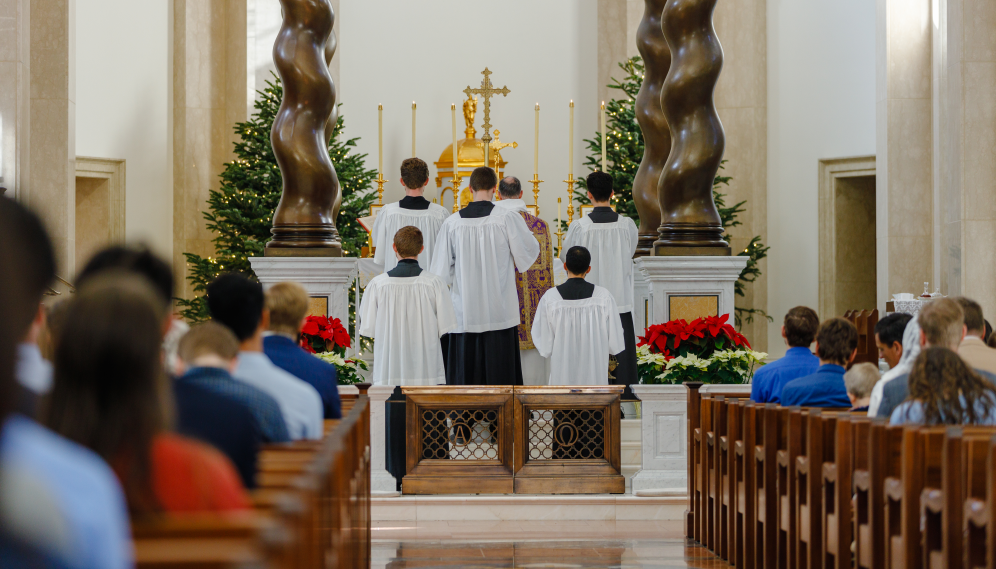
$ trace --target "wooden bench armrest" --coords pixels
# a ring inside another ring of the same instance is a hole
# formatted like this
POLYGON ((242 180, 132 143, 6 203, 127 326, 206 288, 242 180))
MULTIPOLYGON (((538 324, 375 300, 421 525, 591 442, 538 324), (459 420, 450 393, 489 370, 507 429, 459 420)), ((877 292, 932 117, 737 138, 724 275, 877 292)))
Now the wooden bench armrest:
POLYGON ((808 457, 804 456, 797 456, 796 459, 796 472, 803 474, 808 474, 809 468, 810 463, 808 457))
POLYGON ((852 474, 853 485, 855 490, 867 492, 870 487, 870 473, 866 470, 854 470, 852 474))
POLYGON ((754 450, 755 458, 757 462, 763 463, 765 459, 765 450, 763 445, 757 445, 754 450))
POLYGON ((965 522, 979 528, 985 528, 988 524, 988 510, 985 500, 974 498, 970 498, 965 501, 964 512, 964 518, 965 522))
POLYGON ((837 470, 835 463, 825 462, 822 466, 822 472, 823 480, 830 483, 836 482, 837 470))
POLYGON ((903 497, 903 487, 901 479, 894 477, 887 477, 884 482, 884 490, 887 498, 897 502, 901 502, 903 497))
POLYGON ((720 448, 723 450, 728 450, 728 437, 726 436, 721 436, 720 439, 720 448))
POLYGON ((734 448, 734 452, 741 457, 745 455, 745 446, 743 441, 736 441, 734 448))
POLYGON ((921 511, 939 514, 943 511, 944 505, 944 496, 942 490, 934 488, 926 488, 921 492, 920 497, 921 511))
POLYGON ((788 452, 784 450, 780 450, 776 452, 777 465, 788 468, 789 457, 788 452))

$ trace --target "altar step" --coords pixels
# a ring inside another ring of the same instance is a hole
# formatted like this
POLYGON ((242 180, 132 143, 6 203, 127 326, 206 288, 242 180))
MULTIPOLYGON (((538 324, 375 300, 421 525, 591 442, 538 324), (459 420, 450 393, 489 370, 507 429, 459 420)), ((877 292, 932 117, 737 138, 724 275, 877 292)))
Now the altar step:
POLYGON ((683 489, 671 495, 649 497, 635 496, 629 494, 607 495, 473 495, 372 497, 372 520, 377 521, 459 521, 463 520, 484 521, 551 520, 653 520, 658 521, 681 520, 687 505, 687 498, 683 489))

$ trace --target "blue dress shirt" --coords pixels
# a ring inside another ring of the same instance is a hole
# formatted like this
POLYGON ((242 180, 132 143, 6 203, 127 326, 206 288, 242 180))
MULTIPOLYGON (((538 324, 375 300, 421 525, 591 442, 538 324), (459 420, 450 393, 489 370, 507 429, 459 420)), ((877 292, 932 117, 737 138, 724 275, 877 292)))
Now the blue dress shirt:
POLYGON ((781 406, 787 406, 822 407, 827 408, 850 408, 852 405, 846 391, 843 376, 846 371, 844 367, 834 364, 822 364, 814 374, 791 381, 783 388, 781 396, 781 406))
POLYGON ((786 353, 784 357, 761 367, 755 373, 752 380, 752 388, 750 400, 757 403, 780 403, 783 387, 790 381, 816 373, 820 366, 818 358, 806 347, 792 347, 786 353))
MULTIPOLYGON (((68 530, 67 552, 58 552, 66 556, 62 561, 74 568, 115 569, 126 569, 133 566, 130 525, 124 495, 115 474, 103 460, 89 449, 63 438, 22 416, 14 415, 7 420, 0 434, 0 466, 17 474, 31 476, 43 486, 51 497, 50 502, 57 507, 63 524, 68 530)), ((5 565, 0 557, 0 566, 5 565)))
MULTIPOLYGON (((925 420, 922 401, 917 400, 907 400, 894 409, 889 420, 891 425, 923 425, 925 420)), ((987 394, 975 401, 974 409, 978 421, 977 425, 984 426, 991 426, 996 425, 996 402, 991 395, 987 394)), ((960 402, 963 409, 968 406, 963 395, 959 395, 960 402)), ((958 424, 967 424, 967 417, 963 417, 958 424)))
POLYGON ((329 419, 341 418, 341 406, 338 390, 337 371, 335 366, 321 360, 306 351, 289 338, 275 334, 264 337, 264 353, 277 366, 313 386, 322 398, 324 418, 329 419))
POLYGON ((272 443, 290 442, 290 435, 278 402, 268 394, 255 387, 236 380, 225 369, 210 367, 197 367, 189 370, 180 379, 186 382, 204 387, 212 391, 232 398, 246 405, 257 420, 263 436, 264 441, 272 443))

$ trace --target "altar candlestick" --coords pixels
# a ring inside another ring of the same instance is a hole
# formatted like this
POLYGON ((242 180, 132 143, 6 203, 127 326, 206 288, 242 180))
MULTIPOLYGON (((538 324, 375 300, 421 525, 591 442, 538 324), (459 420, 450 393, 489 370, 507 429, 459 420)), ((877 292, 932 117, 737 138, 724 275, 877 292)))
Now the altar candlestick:
POLYGON ((412 157, 416 157, 416 104, 413 100, 412 107, 412 157))
POLYGON ((562 211, 562 198, 558 197, 557 200, 558 204, 557 223, 557 230, 559 231, 561 227, 562 211))
POLYGON ((601 166, 602 172, 607 172, 606 163, 606 124, 605 105, 604 101, 601 103, 600 114, 601 138, 601 166))
POLYGON ((452 127, 452 137, 453 141, 452 146, 452 156, 453 166, 452 183, 454 199, 458 200, 459 186, 460 178, 459 178, 458 155, 457 125, 456 110, 456 105, 451 103, 452 127))
POLYGON ((572 99, 569 106, 570 110, 569 121, 569 175, 573 173, 573 141, 574 119, 574 103, 572 99))
POLYGON ((383 118, 382 120, 383 112, 383 105, 379 103, 378 108, 378 157, 379 161, 378 169, 379 177, 382 178, 383 170, 383 118))
POLYGON ((535 108, 535 125, 534 158, 534 173, 538 175, 538 152, 539 130, 539 119, 540 107, 538 103, 536 103, 535 108))

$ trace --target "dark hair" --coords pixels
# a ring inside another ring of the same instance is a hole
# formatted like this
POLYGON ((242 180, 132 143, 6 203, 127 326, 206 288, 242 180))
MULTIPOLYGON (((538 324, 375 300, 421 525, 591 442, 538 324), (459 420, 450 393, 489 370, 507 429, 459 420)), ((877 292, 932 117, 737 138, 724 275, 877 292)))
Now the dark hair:
POLYGON ((904 333, 907 325, 912 318, 911 315, 903 313, 894 313, 888 315, 879 321, 876 325, 874 331, 881 343, 890 347, 897 342, 902 345, 904 333))
POLYGON ((583 275, 586 270, 590 267, 591 257, 590 253, 585 247, 579 246, 573 246, 568 251, 565 257, 565 266, 568 272, 574 275, 583 275))
POLYGON ((804 306, 798 306, 789 310, 786 314, 783 321, 787 341, 790 347, 808 347, 813 343, 820 323, 817 313, 811 308, 804 306))
POLYGON ((591 194, 595 201, 602 202, 608 201, 611 197, 613 192, 613 180, 610 174, 603 172, 593 172, 587 176, 586 183, 587 191, 591 194))
POLYGON ((416 226, 405 226, 398 230, 394 237, 393 242, 402 258, 411 258, 416 257, 422 252, 423 246, 423 234, 416 226))
POLYGON ((983 316, 983 311, 981 305, 977 302, 966 297, 961 296, 953 299, 961 306, 964 316, 964 325, 968 331, 986 333, 986 322, 983 316))
POLYGON ((18 300, 17 304, 10 307, 14 334, 19 337, 25 334, 38 310, 38 306, 44 293, 55 278, 55 261, 53 247, 45 228, 38 216, 24 206, 9 198, 0 197, 0 228, 4 229, 3 241, 9 245, 7 252, 7 271, 14 277, 8 283, 14 290, 12 292, 18 300))
POLYGON ((500 181, 498 186, 499 192, 503 198, 516 199, 519 197, 522 191, 521 184, 518 178, 513 176, 509 176, 504 178, 500 181))
POLYGON ((94 451, 115 468, 122 483, 130 510, 137 513, 156 511, 160 508, 154 494, 150 463, 153 440, 158 433, 167 429, 172 408, 171 392, 161 363, 162 325, 167 314, 158 295, 144 278, 121 272, 108 272, 89 280, 70 302, 55 352, 53 388, 42 413, 43 421, 51 430, 94 451))
POLYGON ((993 412, 992 402, 996 400, 996 388, 989 382, 978 375, 954 352, 946 348, 933 346, 924 349, 915 360, 908 379, 909 394, 907 400, 917 400, 922 404, 924 424, 977 424, 987 417, 979 417, 976 412, 976 402, 986 396, 991 400, 985 402, 985 408, 993 412))
POLYGON ((252 337, 258 328, 265 304, 265 296, 261 285, 238 273, 227 273, 220 276, 207 286, 207 303, 212 318, 232 330, 240 342, 252 337))
POLYGON ((78 275, 76 279, 77 287, 84 286, 86 282, 96 274, 115 269, 140 275, 149 280, 161 298, 164 304, 168 305, 172 302, 175 292, 174 276, 170 265, 158 257, 147 248, 142 247, 113 246, 104 249, 93 256, 78 275))
POLYGON ((992 330, 993 330, 992 326, 988 320, 984 320, 985 326, 984 336, 982 340, 987 343, 992 334, 992 330))
POLYGON ((417 189, 421 188, 428 182, 429 176, 429 170, 427 165, 423 160, 413 157, 404 160, 401 165, 400 174, 405 187, 411 189, 417 189))
POLYGON ((473 170, 469 184, 470 188, 474 191, 490 190, 496 186, 498 182, 497 176, 494 171, 489 167, 478 167, 473 170))
MULTIPOLYGON (((22 296, 23 289, 18 285, 13 257, 16 234, 9 225, 0 223, 0 425, 4 424, 6 418, 14 408, 16 385, 14 377, 15 355, 15 347, 23 332, 15 322, 21 320, 12 316, 27 302, 22 296)), ((8 199, 0 197, 0 201, 8 199)))
POLYGON ((846 365, 857 346, 858 336, 855 326, 850 322, 838 317, 827 320, 819 326, 816 337, 818 345, 817 354, 821 360, 842 365, 846 365))

